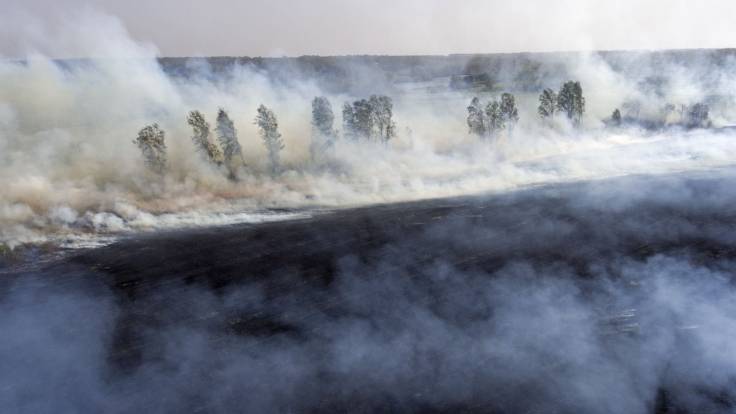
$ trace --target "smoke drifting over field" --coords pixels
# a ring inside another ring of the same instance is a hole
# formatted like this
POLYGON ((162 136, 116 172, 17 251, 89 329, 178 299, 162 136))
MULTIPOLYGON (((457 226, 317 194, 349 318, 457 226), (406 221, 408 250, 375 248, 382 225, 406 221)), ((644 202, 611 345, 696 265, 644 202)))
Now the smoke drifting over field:
MULTIPOLYGON (((327 95, 335 111, 338 129, 342 102, 359 98, 349 93, 326 93, 315 79, 300 77, 299 72, 274 74, 252 66, 236 66, 215 75, 205 62, 193 59, 187 67, 188 77, 167 76, 156 61, 154 46, 135 44, 115 18, 84 13, 57 41, 63 45, 85 46, 93 60, 55 62, 33 54, 24 62, 3 61, 0 65, 0 210, 0 239, 8 245, 68 237, 160 227, 160 214, 188 214, 190 225, 198 211, 206 224, 214 217, 236 220, 227 214, 276 207, 343 206, 502 190, 528 184, 634 173, 706 168, 731 163, 734 146, 731 134, 702 131, 690 133, 667 131, 660 135, 630 130, 612 132, 602 128, 601 121, 626 100, 637 100, 645 111, 656 111, 662 102, 691 103, 717 91, 721 95, 734 96, 730 60, 717 73, 697 64, 671 71, 664 92, 642 86, 642 81, 657 71, 655 65, 641 67, 628 78, 596 56, 576 55, 560 59, 563 73, 553 73, 541 83, 554 89, 565 76, 581 81, 588 101, 583 133, 561 123, 551 127, 541 125, 536 114, 536 93, 517 94, 522 120, 512 136, 484 143, 467 135, 464 110, 473 94, 448 90, 438 93, 411 91, 413 83, 403 83, 404 89, 382 78, 383 74, 357 64, 348 67, 375 88, 362 93, 388 92, 394 99, 399 135, 387 146, 342 140, 318 163, 310 161, 310 102, 314 96, 327 95), (248 166, 240 182, 233 183, 198 157, 190 141, 191 131, 185 122, 188 110, 201 110, 212 125, 218 107, 226 108, 236 124, 248 166), (256 107, 264 102, 276 112, 286 146, 283 154, 284 172, 275 178, 268 174, 267 157, 253 124, 256 107), (144 169, 139 152, 131 142, 140 127, 157 121, 165 131, 169 154, 169 171, 163 178, 153 177, 144 169)), ((727 124, 733 115, 732 104, 715 106, 711 114, 717 125, 727 124)), ((503 84, 513 87, 509 80, 520 68, 508 67, 496 74, 503 84)))
POLYGON ((37 261, 31 248, 0 256, 0 412, 584 412, 588 413, 733 412, 736 406, 736 358, 731 349, 736 330, 736 171, 736 133, 729 126, 736 116, 734 54, 557 54, 496 61, 487 57, 458 57, 466 66, 460 77, 433 76, 434 66, 391 71, 355 57, 335 62, 346 84, 306 74, 288 61, 254 62, 223 67, 199 58, 177 67, 159 64, 154 46, 134 43, 115 18, 83 13, 56 41, 78 51, 81 44, 94 60, 53 61, 34 54, 22 62, 0 61, 0 243, 11 246, 46 241, 83 245, 105 242, 132 231, 202 227, 185 231, 153 233, 37 261), (341 138, 313 160, 310 103, 316 95, 330 100, 339 130, 341 104, 375 93, 393 97, 398 135, 387 144, 341 138), (213 127, 218 108, 226 109, 237 128, 245 165, 234 180, 195 151, 186 116, 199 109, 213 127), (488 101, 506 90, 516 94, 521 120, 513 131, 485 141, 467 133, 466 108, 474 94, 488 101), (587 109, 580 129, 559 118, 544 123, 535 112, 540 87, 556 88, 569 79, 582 83, 587 109), (133 141, 141 127, 156 122, 166 132, 167 170, 161 175, 149 171, 133 141), (260 103, 275 111, 285 145, 278 174, 273 171, 253 120, 260 103), (662 114, 663 104, 688 105, 708 102, 713 128, 685 130, 662 114), (615 108, 638 121, 617 129, 605 122, 615 108), (491 76, 494 90, 451 88, 491 76), (257 226, 207 227, 216 224, 268 221, 257 226), (342 209, 382 203, 365 209, 342 209))
POLYGON ((59 265, 6 283, 0 303, 0 405, 10 412, 144 411, 263 412, 459 412, 731 412, 735 403, 736 362, 730 344, 736 331, 736 290, 733 285, 736 256, 733 169, 703 174, 673 175, 654 178, 635 177, 529 190, 486 198, 455 199, 341 212, 304 222, 272 223, 260 228, 221 230, 169 235, 92 250, 59 265))

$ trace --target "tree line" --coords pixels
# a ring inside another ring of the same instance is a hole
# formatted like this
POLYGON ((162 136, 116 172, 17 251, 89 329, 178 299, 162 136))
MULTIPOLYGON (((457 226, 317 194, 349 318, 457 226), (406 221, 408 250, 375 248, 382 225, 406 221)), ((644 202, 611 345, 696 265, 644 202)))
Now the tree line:
MULTIPOLYGON (((473 97, 467 109, 468 114, 466 120, 470 133, 482 137, 492 137, 505 130, 512 132, 514 127, 520 121, 515 96, 510 93, 502 93, 499 100, 492 100, 484 104, 478 97, 473 97)), ((539 97, 538 115, 544 120, 553 118, 558 114, 562 114, 568 118, 573 125, 579 126, 585 111, 585 100, 580 82, 570 81, 562 85, 559 92, 549 89, 544 89, 539 97)))
MULTIPOLYGON (((636 125, 652 129, 660 128, 666 125, 677 125, 687 128, 708 128, 712 126, 709 114, 710 109, 707 104, 700 102, 690 105, 675 105, 668 103, 659 112, 659 119, 645 119, 640 116, 641 106, 637 101, 623 103, 622 109, 616 108, 608 119, 604 120, 605 125, 611 127, 619 127, 625 125, 636 125)), ((507 128, 510 132, 519 120, 518 111, 515 104, 515 97, 509 93, 503 93, 498 100, 493 100, 484 104, 475 96, 467 108, 467 124, 469 128, 469 133, 482 137, 493 136, 507 128)), ((580 127, 586 108, 586 102, 580 82, 574 81, 566 81, 557 92, 550 88, 544 89, 539 96, 538 115, 544 122, 563 115, 574 127, 580 127)))
POLYGON ((538 115, 544 120, 553 118, 557 114, 561 114, 567 118, 574 126, 579 126, 585 112, 585 100, 580 82, 574 81, 568 81, 561 86, 560 90, 556 93, 554 90, 547 88, 543 90, 539 97, 538 115))
MULTIPOLYGON (((201 112, 195 109, 188 114, 187 121, 193 132, 191 139, 196 152, 208 163, 219 169, 223 169, 230 180, 237 180, 239 170, 246 165, 237 131, 227 111, 219 108, 216 119, 215 134, 217 142, 213 141, 211 127, 201 112)), ((374 95, 366 99, 362 99, 343 105, 343 137, 355 140, 374 140, 385 143, 395 137, 396 125, 393 119, 393 103, 390 97, 383 95, 374 95)), ((324 97, 315 97, 312 102, 312 140, 310 151, 313 159, 330 149, 340 134, 334 126, 335 116, 330 101, 324 97)), ((264 105, 259 105, 254 123, 258 128, 259 135, 266 149, 271 173, 276 176, 281 170, 281 151, 286 147, 279 129, 278 120, 274 112, 264 105)), ((167 169, 167 147, 165 141, 165 132, 155 123, 141 129, 133 142, 140 150, 145 164, 153 173, 164 174, 167 169)))
MULTIPOLYGON (((396 124, 393 118, 393 100, 386 95, 373 95, 367 98, 344 103, 342 110, 342 133, 335 128, 335 115, 330 102, 326 97, 315 97, 312 102, 312 141, 310 145, 311 156, 314 160, 332 147, 339 136, 353 140, 363 140, 387 143, 396 136, 396 124)), ((211 126, 200 111, 194 110, 188 114, 187 121, 193 131, 192 139, 195 149, 205 161, 227 173, 227 177, 232 180, 238 180, 238 173, 246 164, 236 128, 227 112, 220 107, 217 114, 215 130, 216 142, 212 139, 211 126)), ((520 118, 515 96, 510 93, 502 93, 499 98, 484 103, 477 97, 473 97, 468 108, 466 122, 470 133, 482 138, 495 137, 504 130, 511 134, 520 118)), ((557 116, 564 116, 574 127, 579 127, 584 116, 586 103, 581 84, 576 81, 566 81, 557 92, 549 88, 544 89, 539 96, 538 115, 543 120, 550 120, 557 116)), ((281 152, 285 147, 275 112, 263 105, 259 105, 254 121, 267 154, 271 173, 277 175, 281 170, 281 152)), ((167 150, 164 131, 155 123, 141 128, 134 142, 140 150, 146 166, 155 173, 162 174, 167 170, 167 150)), ((668 103, 663 110, 664 119, 673 114, 680 117, 680 123, 688 128, 710 127, 709 107, 702 102, 690 106, 682 105, 678 107, 668 103)), ((640 104, 629 102, 624 104, 625 115, 617 107, 605 123, 609 126, 620 126, 626 123, 643 123, 639 118, 640 104)))
POLYGON ((502 93, 500 100, 492 100, 483 105, 479 98, 474 97, 467 109, 468 112, 467 123, 470 133, 482 137, 494 136, 501 131, 507 129, 512 130, 514 126, 519 120, 518 110, 516 106, 514 94, 506 93, 502 93))
POLYGON ((636 101, 628 101, 623 104, 621 109, 616 108, 609 119, 605 121, 606 125, 617 127, 627 124, 630 125, 638 125, 653 128, 658 128, 668 125, 678 125, 687 128, 709 128, 713 125, 710 116, 710 108, 708 104, 702 102, 698 102, 691 105, 675 105, 669 102, 659 109, 659 113, 655 120, 647 120, 641 117, 641 104, 636 101))

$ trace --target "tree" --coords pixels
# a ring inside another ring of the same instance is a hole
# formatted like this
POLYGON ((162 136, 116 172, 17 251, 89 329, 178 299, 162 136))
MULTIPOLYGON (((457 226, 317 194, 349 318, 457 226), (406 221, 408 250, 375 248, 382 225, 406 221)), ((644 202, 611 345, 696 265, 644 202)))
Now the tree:
POLYGON ((396 126, 393 120, 393 104, 390 97, 383 95, 372 95, 368 100, 364 99, 358 100, 352 103, 345 103, 343 109, 343 123, 345 130, 345 134, 353 138, 376 139, 383 141, 385 143, 395 136, 396 126))
POLYGON ((356 139, 358 137, 356 136, 357 130, 355 112, 352 105, 346 102, 343 106, 342 114, 343 120, 343 128, 345 136, 352 139, 356 139))
POLYGON ((145 127, 139 131, 137 138, 133 141, 140 149, 147 167, 158 174, 163 174, 167 166, 167 158, 165 140, 165 135, 164 131, 160 129, 157 123, 145 127))
POLYGON ((539 97, 539 102, 538 113, 542 119, 552 118, 555 114, 557 109, 557 94, 553 90, 548 88, 543 90, 539 97))
POLYGON ((697 103, 689 107, 687 111, 687 115, 686 126, 689 128, 698 128, 709 127, 711 123, 709 117, 709 105, 702 103, 697 103))
POLYGON ((579 82, 567 81, 562 87, 558 95, 557 105, 559 110, 564 113, 567 117, 575 126, 579 126, 585 111, 585 100, 583 96, 582 88, 579 82))
POLYGON ((353 103, 355 135, 365 139, 370 139, 373 134, 375 118, 373 114, 373 108, 371 104, 368 100, 362 99, 353 103))
POLYGON ((225 110, 221 108, 218 111, 216 133, 221 147, 223 151, 224 162, 228 170, 230 179, 236 179, 237 164, 238 158, 243 165, 246 165, 242 154, 242 150, 237 137, 237 132, 232 121, 225 110))
POLYGON ((254 122, 259 128, 259 132, 268 152, 269 159, 271 164, 272 173, 276 174, 280 169, 280 152, 285 146, 278 130, 278 123, 275 114, 269 109, 263 105, 260 105, 257 110, 257 115, 254 122))
POLYGON ((617 107, 613 112, 611 118, 611 123, 612 125, 617 127, 621 125, 622 123, 622 119, 620 110, 617 107))
POLYGON ((194 135, 192 136, 192 140, 198 153, 204 158, 210 162, 216 165, 222 164, 222 153, 216 145, 210 141, 210 126, 199 111, 191 111, 187 119, 188 124, 193 128, 194 135))
POLYGON ((325 138, 334 138, 336 132, 333 127, 334 123, 334 114, 330 102, 324 97, 315 97, 312 103, 312 125, 315 132, 325 138))
POLYGON ((313 159, 321 152, 332 145, 337 135, 337 131, 333 128, 334 122, 334 114, 330 102, 324 97, 315 97, 312 102, 312 141, 310 147, 310 152, 313 159))
POLYGON ((383 95, 378 96, 374 95, 370 97, 369 102, 371 107, 372 121, 372 127, 376 129, 372 135, 377 135, 377 137, 385 143, 395 136, 395 124, 392 118, 393 114, 393 104, 390 97, 383 95))
POLYGON ((343 110, 343 122, 345 129, 347 135, 354 139, 362 138, 367 139, 373 137, 374 125, 377 120, 373 112, 373 106, 368 100, 362 99, 351 103, 345 103, 343 110))
POLYGON ((482 137, 486 135, 486 127, 485 116, 483 108, 479 98, 475 97, 471 100, 471 104, 467 107, 468 115, 467 120, 467 124, 469 128, 469 133, 482 137))
POLYGON ((507 93, 503 93, 501 96, 500 108, 499 109, 503 119, 511 129, 517 123, 519 119, 518 110, 515 103, 515 98, 513 94, 507 93))
POLYGON ((505 128, 506 124, 506 120, 504 119, 504 115, 501 109, 501 104, 496 100, 488 103, 486 107, 485 112, 488 121, 487 124, 487 133, 491 135, 495 135, 499 131, 505 128))

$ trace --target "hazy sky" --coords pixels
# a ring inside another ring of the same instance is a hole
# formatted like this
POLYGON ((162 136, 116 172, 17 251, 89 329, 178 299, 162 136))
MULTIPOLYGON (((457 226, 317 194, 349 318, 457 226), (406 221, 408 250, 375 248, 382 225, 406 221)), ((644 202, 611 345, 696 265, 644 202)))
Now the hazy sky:
POLYGON ((428 54, 605 49, 704 48, 736 46, 736 0, 372 0, 17 0, 0 0, 0 55, 17 57, 33 50, 55 57, 86 56, 92 52, 65 40, 65 32, 77 26, 78 12, 92 10, 118 18, 134 39, 155 45, 162 56, 197 55, 233 55, 268 56, 318 54, 428 54))

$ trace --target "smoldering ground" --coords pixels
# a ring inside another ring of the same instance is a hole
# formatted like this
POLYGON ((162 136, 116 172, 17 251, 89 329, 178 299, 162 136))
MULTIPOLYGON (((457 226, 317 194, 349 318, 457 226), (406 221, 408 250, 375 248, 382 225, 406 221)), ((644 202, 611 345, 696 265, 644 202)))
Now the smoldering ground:
POLYGON ((731 412, 734 408, 733 384, 736 364, 730 345, 736 331, 736 289, 733 285, 736 253, 734 169, 693 174, 640 176, 534 188, 490 197, 469 197, 346 210, 295 221, 150 235, 91 250, 27 271, 6 268, 0 303, 0 403, 6 412, 234 412, 626 412, 731 412))

